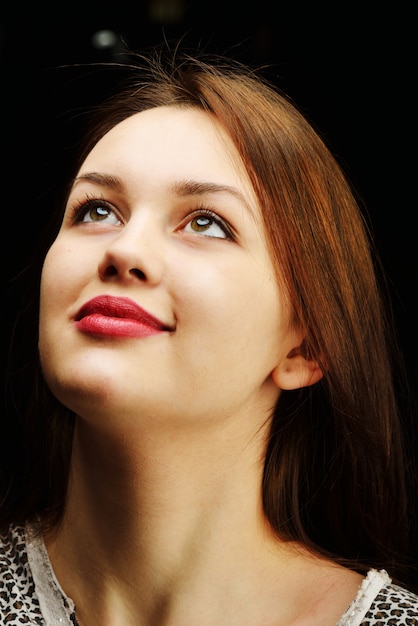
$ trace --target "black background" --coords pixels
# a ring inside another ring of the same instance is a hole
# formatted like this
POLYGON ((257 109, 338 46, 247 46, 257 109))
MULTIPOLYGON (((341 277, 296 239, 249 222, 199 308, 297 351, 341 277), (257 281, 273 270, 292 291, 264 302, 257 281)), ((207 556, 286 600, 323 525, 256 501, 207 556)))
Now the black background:
POLYGON ((365 200, 379 250, 391 282, 398 327, 413 386, 416 387, 418 370, 416 360, 418 330, 414 314, 417 267, 415 225, 416 202, 414 93, 416 80, 414 16, 401 5, 363 3, 362 9, 349 2, 323 8, 315 4, 287 6, 262 0, 252 3, 212 0, 154 0, 106 4, 87 1, 44 5, 15 3, 5 10, 0 32, 2 79, 2 199, 2 218, 4 238, 3 254, 6 281, 22 266, 67 174, 67 166, 83 116, 82 109, 100 99, 113 77, 87 67, 61 67, 117 59, 118 48, 101 50, 93 46, 94 34, 103 29, 110 29, 131 48, 142 50, 165 39, 173 41, 181 37, 192 46, 198 45, 210 52, 226 53, 255 65, 270 65, 269 74, 299 105, 324 136, 365 200), (170 10, 158 20, 152 17, 159 5, 180 7, 178 21, 169 21, 170 10))
MULTIPOLYGON (((4 361, 6 365, 8 340, 15 319, 15 298, 6 298, 16 283, 14 278, 28 263, 35 243, 60 193, 83 117, 84 108, 101 99, 113 77, 86 64, 117 59, 123 40, 129 48, 141 51, 166 39, 171 42, 183 36, 183 45, 197 46, 209 52, 225 53, 253 65, 270 65, 269 74, 296 102, 323 135, 365 201, 375 240, 388 276, 398 332, 412 390, 416 396, 418 386, 416 305, 417 269, 415 140, 415 20, 411 9, 401 3, 327 3, 326 7, 314 3, 290 5, 272 2, 156 0, 108 3, 83 2, 14 4, 4 8, 1 29, 2 115, 2 261, 6 301, 3 305, 5 337, 4 361), (94 34, 106 28, 116 34, 117 45, 101 50, 94 45, 94 34)), ((408 435, 415 436, 417 426, 411 422, 408 435)))

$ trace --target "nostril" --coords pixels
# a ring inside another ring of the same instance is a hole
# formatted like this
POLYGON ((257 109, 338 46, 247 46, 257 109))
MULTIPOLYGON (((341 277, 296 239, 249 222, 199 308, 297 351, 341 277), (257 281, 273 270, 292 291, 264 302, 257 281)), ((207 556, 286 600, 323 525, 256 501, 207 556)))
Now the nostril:
POLYGON ((108 265, 105 270, 104 275, 107 277, 113 277, 113 276, 117 275, 118 272, 115 266, 113 265, 108 265))
POLYGON ((128 275, 132 278, 142 281, 146 281, 147 279, 145 272, 133 266, 130 270, 125 270, 116 264, 107 264, 104 268, 101 274, 104 279, 122 278, 125 273, 126 278, 128 275))
POLYGON ((130 271, 130 273, 141 280, 146 280, 146 277, 144 272, 136 268, 132 268, 130 271))

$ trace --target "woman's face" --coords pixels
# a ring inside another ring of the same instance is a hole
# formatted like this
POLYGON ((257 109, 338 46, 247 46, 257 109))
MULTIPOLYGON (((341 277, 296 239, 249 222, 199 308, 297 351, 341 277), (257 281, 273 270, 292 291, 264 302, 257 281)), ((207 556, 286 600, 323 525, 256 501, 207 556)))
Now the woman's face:
POLYGON ((116 126, 101 139, 83 163, 72 188, 61 229, 46 258, 41 281, 40 354, 45 377, 56 397, 87 420, 120 414, 125 420, 164 419, 198 422, 259 414, 264 420, 279 395, 271 375, 297 344, 297 336, 289 327, 289 313, 284 295, 280 291, 265 240, 259 207, 249 181, 232 142, 212 116, 200 110, 160 107, 136 114, 116 126))

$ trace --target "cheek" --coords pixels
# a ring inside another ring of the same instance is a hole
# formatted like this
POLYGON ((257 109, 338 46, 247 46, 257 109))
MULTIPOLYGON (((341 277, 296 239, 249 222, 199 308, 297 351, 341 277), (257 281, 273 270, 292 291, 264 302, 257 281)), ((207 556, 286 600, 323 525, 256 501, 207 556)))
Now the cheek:
POLYGON ((65 287, 68 277, 72 275, 72 272, 68 272, 69 263, 64 263, 64 259, 62 254, 60 254, 60 247, 54 244, 46 255, 42 270, 40 288, 41 322, 44 315, 51 311, 57 304, 65 291, 65 287))
POLYGON ((40 332, 44 331, 45 327, 49 325, 54 328, 55 322, 59 322, 62 315, 77 298, 80 291, 80 287, 85 281, 84 274, 91 265, 85 255, 77 254, 70 246, 66 245, 58 239, 52 246, 46 255, 42 270, 40 286, 40 332))
POLYGON ((286 312, 282 306, 279 290, 276 281, 258 268, 249 264, 245 267, 224 264, 220 267, 212 267, 198 272, 195 265, 193 272, 183 276, 180 293, 182 300, 178 303, 179 329, 183 328, 181 322, 187 322, 187 329, 194 328, 197 345, 203 347, 209 343, 214 352, 228 352, 236 354, 241 351, 248 354, 250 349, 252 355, 262 349, 275 349, 280 342, 280 328, 284 327, 286 312))
POLYGON ((58 317, 59 309, 60 295, 62 295, 62 283, 60 279, 61 273, 59 265, 55 259, 54 248, 51 248, 44 260, 41 277, 40 288, 39 332, 39 350, 42 364, 46 358, 49 358, 49 351, 50 337, 58 317))

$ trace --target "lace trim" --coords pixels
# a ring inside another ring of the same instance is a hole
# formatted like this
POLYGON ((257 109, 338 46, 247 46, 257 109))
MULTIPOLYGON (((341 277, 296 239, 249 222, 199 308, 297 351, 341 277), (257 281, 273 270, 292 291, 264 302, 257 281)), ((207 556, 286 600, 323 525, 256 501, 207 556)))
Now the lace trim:
POLYGON ((54 573, 43 539, 30 533, 30 528, 26 527, 26 548, 30 567, 42 613, 46 626, 74 626, 74 621, 70 618, 74 617, 75 608, 74 604, 70 598, 66 597, 54 573))
POLYGON ((392 582, 388 574, 385 570, 377 570, 371 569, 361 584, 358 594, 342 617, 338 622, 336 626, 359 626, 370 608, 373 601, 384 586, 392 582))

